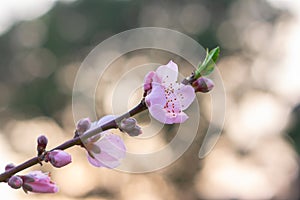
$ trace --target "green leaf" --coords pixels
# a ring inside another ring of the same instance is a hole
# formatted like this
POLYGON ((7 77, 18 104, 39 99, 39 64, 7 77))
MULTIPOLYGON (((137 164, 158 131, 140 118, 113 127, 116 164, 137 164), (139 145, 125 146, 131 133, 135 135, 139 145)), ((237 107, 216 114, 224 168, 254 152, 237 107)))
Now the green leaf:
POLYGON ((208 48, 207 51, 206 56, 204 60, 199 66, 197 70, 195 72, 195 77, 196 79, 200 77, 201 76, 209 75, 214 69, 216 60, 218 59, 220 51, 220 49, 221 48, 217 47, 208 52, 208 48))

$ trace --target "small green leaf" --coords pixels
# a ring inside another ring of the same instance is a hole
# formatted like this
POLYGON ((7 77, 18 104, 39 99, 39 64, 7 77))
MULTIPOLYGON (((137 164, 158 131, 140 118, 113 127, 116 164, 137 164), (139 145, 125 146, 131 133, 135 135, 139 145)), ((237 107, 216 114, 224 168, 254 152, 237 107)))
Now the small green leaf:
POLYGON ((202 63, 200 64, 198 68, 195 72, 195 77, 196 79, 200 77, 201 76, 209 75, 214 69, 216 60, 218 59, 220 51, 220 49, 221 48, 217 47, 208 52, 208 48, 207 50, 206 57, 202 63))

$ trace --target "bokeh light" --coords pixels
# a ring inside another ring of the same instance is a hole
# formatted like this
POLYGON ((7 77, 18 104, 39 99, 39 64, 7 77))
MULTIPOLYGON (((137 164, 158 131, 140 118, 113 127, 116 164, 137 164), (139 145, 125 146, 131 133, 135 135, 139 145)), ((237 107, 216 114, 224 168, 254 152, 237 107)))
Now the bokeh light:
MULTIPOLYGON (((25 194, 20 190, 14 190, 2 182, 0 186, 0 194, 9 200, 26 199, 92 200, 183 199, 299 199, 299 179, 300 119, 299 109, 300 97, 300 56, 300 26, 299 1, 289 0, 249 0, 195 1, 191 0, 157 1, 135 1, 113 0, 98 1, 66 0, 62 1, 46 0, 39 1, 31 0, 15 1, 0 1, 0 130, 0 167, 2 172, 6 164, 12 162, 17 164, 35 155, 36 139, 39 134, 46 134, 49 140, 49 147, 53 147, 74 136, 74 120, 72 114, 72 90, 77 71, 84 59, 95 46, 112 35, 133 28, 151 26, 170 28, 186 34, 208 48, 221 47, 221 56, 217 64, 223 79, 226 92, 226 115, 224 128, 220 139, 211 153, 204 159, 198 159, 199 149, 210 120, 211 102, 206 95, 197 94, 200 103, 201 119, 197 137, 186 153, 172 165, 156 172, 136 175, 124 173, 112 170, 95 168, 87 162, 85 151, 75 147, 68 150, 73 156, 73 164, 61 169, 53 169, 46 163, 41 169, 46 171, 51 171, 52 177, 59 185, 61 191, 56 195, 25 194)), ((144 55, 142 51, 134 56, 129 54, 121 57, 108 69, 107 74, 115 74, 123 78, 126 84, 113 82, 109 76, 104 76, 98 83, 96 103, 99 117, 111 113, 113 109, 119 113, 131 107, 140 100, 141 90, 134 88, 136 93, 126 94, 128 87, 136 87, 136 81, 142 81, 144 74, 136 72, 136 80, 126 79, 126 73, 135 67, 154 60, 158 63, 165 62, 166 54, 153 52, 144 55), (127 107, 112 107, 113 90, 118 87, 124 97, 127 107)), ((170 125, 161 130, 161 134, 149 143, 124 138, 130 151, 146 151, 159 148, 173 137, 175 128, 170 125)), ((150 120, 142 113, 139 117, 142 126, 146 127, 150 120)), ((85 107, 77 108, 82 115, 87 115, 85 107)), ((176 57, 179 66, 185 66, 186 62, 176 57)), ((86 78, 94 76, 93 71, 86 71, 86 78)), ((174 47, 180 47, 178 43, 174 42, 174 47)), ((105 52, 109 55, 117 52, 105 52)), ((31 169, 40 169, 36 166, 31 169)))

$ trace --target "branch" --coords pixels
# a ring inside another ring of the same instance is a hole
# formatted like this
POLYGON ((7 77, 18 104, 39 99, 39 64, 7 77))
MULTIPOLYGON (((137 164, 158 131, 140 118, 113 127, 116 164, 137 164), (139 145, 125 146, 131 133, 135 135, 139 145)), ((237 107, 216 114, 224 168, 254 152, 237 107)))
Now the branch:
MULTIPOLYGON (((49 152, 56 150, 64 150, 77 145, 84 147, 83 141, 109 129, 119 128, 119 124, 122 120, 130 117, 147 109, 148 108, 145 102, 145 98, 148 93, 148 89, 145 89, 145 84, 144 87, 145 92, 143 98, 139 104, 135 107, 129 111, 118 117, 113 119, 106 123, 93 129, 89 129, 80 135, 75 132, 74 138, 67 141, 50 150, 49 152)), ((190 84, 196 92, 207 92, 211 90, 213 86, 213 82, 207 78, 202 76, 208 75, 213 71, 215 66, 215 62, 219 55, 219 47, 218 47, 210 51, 207 50, 207 54, 205 59, 198 67, 190 76, 183 79, 182 84, 186 85, 190 84)), ((9 178, 15 174, 25 169, 37 164, 41 164, 42 166, 42 161, 44 161, 45 155, 44 156, 45 148, 41 146, 40 151, 38 148, 38 155, 32 158, 17 166, 7 169, 4 173, 0 174, 0 182, 8 182, 9 178)), ((168 86, 164 85, 165 89, 165 96, 161 97, 168 99, 171 103, 173 99, 169 97, 172 87, 172 82, 171 86, 167 85, 168 86)), ((156 72, 152 72, 147 74, 145 83, 147 86, 151 86, 152 78, 156 72)), ((181 107, 172 110, 168 110, 168 102, 164 108, 166 113, 172 111, 174 116, 176 115, 174 110, 178 109, 181 111, 181 107)), ((175 64, 171 61, 166 65, 173 65, 175 64)), ((175 123, 182 123, 176 121, 170 122, 175 123)), ((190 96, 186 96, 189 98, 190 96)), ((174 109, 174 102, 173 107, 174 109)))
MULTIPOLYGON (((104 124, 103 125, 87 131, 84 135, 78 137, 78 136, 65 142, 62 144, 50 150, 50 151, 57 150, 63 150, 67 149, 76 145, 83 145, 82 140, 84 140, 93 136, 103 131, 114 128, 118 128, 117 124, 125 118, 127 118, 135 115, 147 109, 144 99, 142 99, 142 101, 135 107, 128 112, 118 117, 114 120, 112 120, 104 124)), ((23 163, 8 170, 1 174, 0 175, 0 182, 7 182, 10 177, 19 172, 25 169, 40 163, 40 160, 39 155, 28 160, 23 163)))

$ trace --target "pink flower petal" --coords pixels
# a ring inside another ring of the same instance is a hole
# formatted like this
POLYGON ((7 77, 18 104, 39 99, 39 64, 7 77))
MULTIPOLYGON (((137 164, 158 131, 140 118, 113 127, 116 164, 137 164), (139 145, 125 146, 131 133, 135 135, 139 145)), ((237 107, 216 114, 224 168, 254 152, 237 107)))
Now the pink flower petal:
POLYGON ((45 174, 40 171, 33 171, 28 174, 29 175, 22 176, 23 182, 24 182, 23 187, 23 188, 26 192, 29 191, 39 193, 55 193, 58 191, 58 187, 51 181, 49 175, 47 174, 45 174))
POLYGON ((189 85, 185 85, 181 84, 181 86, 175 91, 176 93, 176 97, 177 95, 180 102, 181 108, 183 110, 184 110, 188 108, 193 101, 195 97, 194 87, 193 89, 193 87, 189 85))
POLYGON ((177 80, 178 72, 178 67, 176 63, 174 63, 171 59, 167 65, 162 65, 165 66, 167 68, 168 68, 176 72, 177 74, 176 78, 177 80))
POLYGON ((146 96, 145 100, 148 106, 157 105, 159 105, 164 106, 166 103, 165 93, 164 89, 162 85, 156 83, 152 83, 152 88, 151 93, 146 96))
POLYGON ((103 154, 102 152, 100 156, 100 154, 96 154, 96 155, 95 159, 94 159, 89 156, 89 160, 90 159, 95 161, 93 162, 97 164, 93 166, 102 167, 111 168, 111 169, 116 167, 120 165, 121 164, 121 160, 119 159, 117 159, 113 157, 105 152, 103 152, 103 154))
POLYGON ((89 154, 87 156, 88 160, 90 163, 91 164, 96 167, 103 167, 105 166, 101 164, 103 163, 100 163, 96 158, 92 158, 89 154))
POLYGON ((120 136, 111 133, 107 131, 106 131, 102 133, 102 138, 95 143, 95 145, 99 146, 101 150, 102 151, 107 153, 111 155, 116 158, 121 158, 125 157, 126 153, 126 148, 123 141, 120 136))
POLYGON ((153 76, 155 76, 155 72, 153 71, 150 72, 145 76, 144 81, 144 91, 147 91, 151 89, 152 87, 151 85, 153 81, 153 76))
POLYGON ((188 119, 188 117, 184 112, 176 113, 169 113, 160 106, 159 105, 155 105, 150 107, 149 106, 149 111, 152 117, 154 117, 154 118, 162 123, 166 124, 181 123, 182 123, 188 119))
POLYGON ((88 155, 88 160, 93 166, 98 167, 104 167, 112 169, 115 168, 120 165, 120 161, 119 160, 105 161, 102 162, 102 161, 93 158, 88 155))
POLYGON ((183 112, 181 112, 179 113, 174 116, 173 114, 169 113, 167 115, 167 119, 166 123, 169 124, 177 123, 181 123, 185 122, 188 118, 188 116, 183 112))
POLYGON ((154 118, 162 123, 165 123, 167 121, 166 112, 161 105, 153 105, 149 107, 149 111, 152 117, 154 117, 154 118))
POLYGON ((178 68, 177 64, 172 61, 171 61, 166 65, 160 66, 156 71, 157 76, 162 80, 162 84, 166 86, 167 86, 171 83, 175 83, 177 80, 178 72, 178 68))
POLYGON ((126 156, 126 148, 120 136, 110 133, 107 131, 101 133, 101 138, 92 145, 97 145, 100 149, 100 153, 96 153, 92 151, 90 151, 94 158, 88 155, 88 159, 91 164, 97 167, 102 167, 113 168, 117 167, 120 163, 120 160, 126 156))

